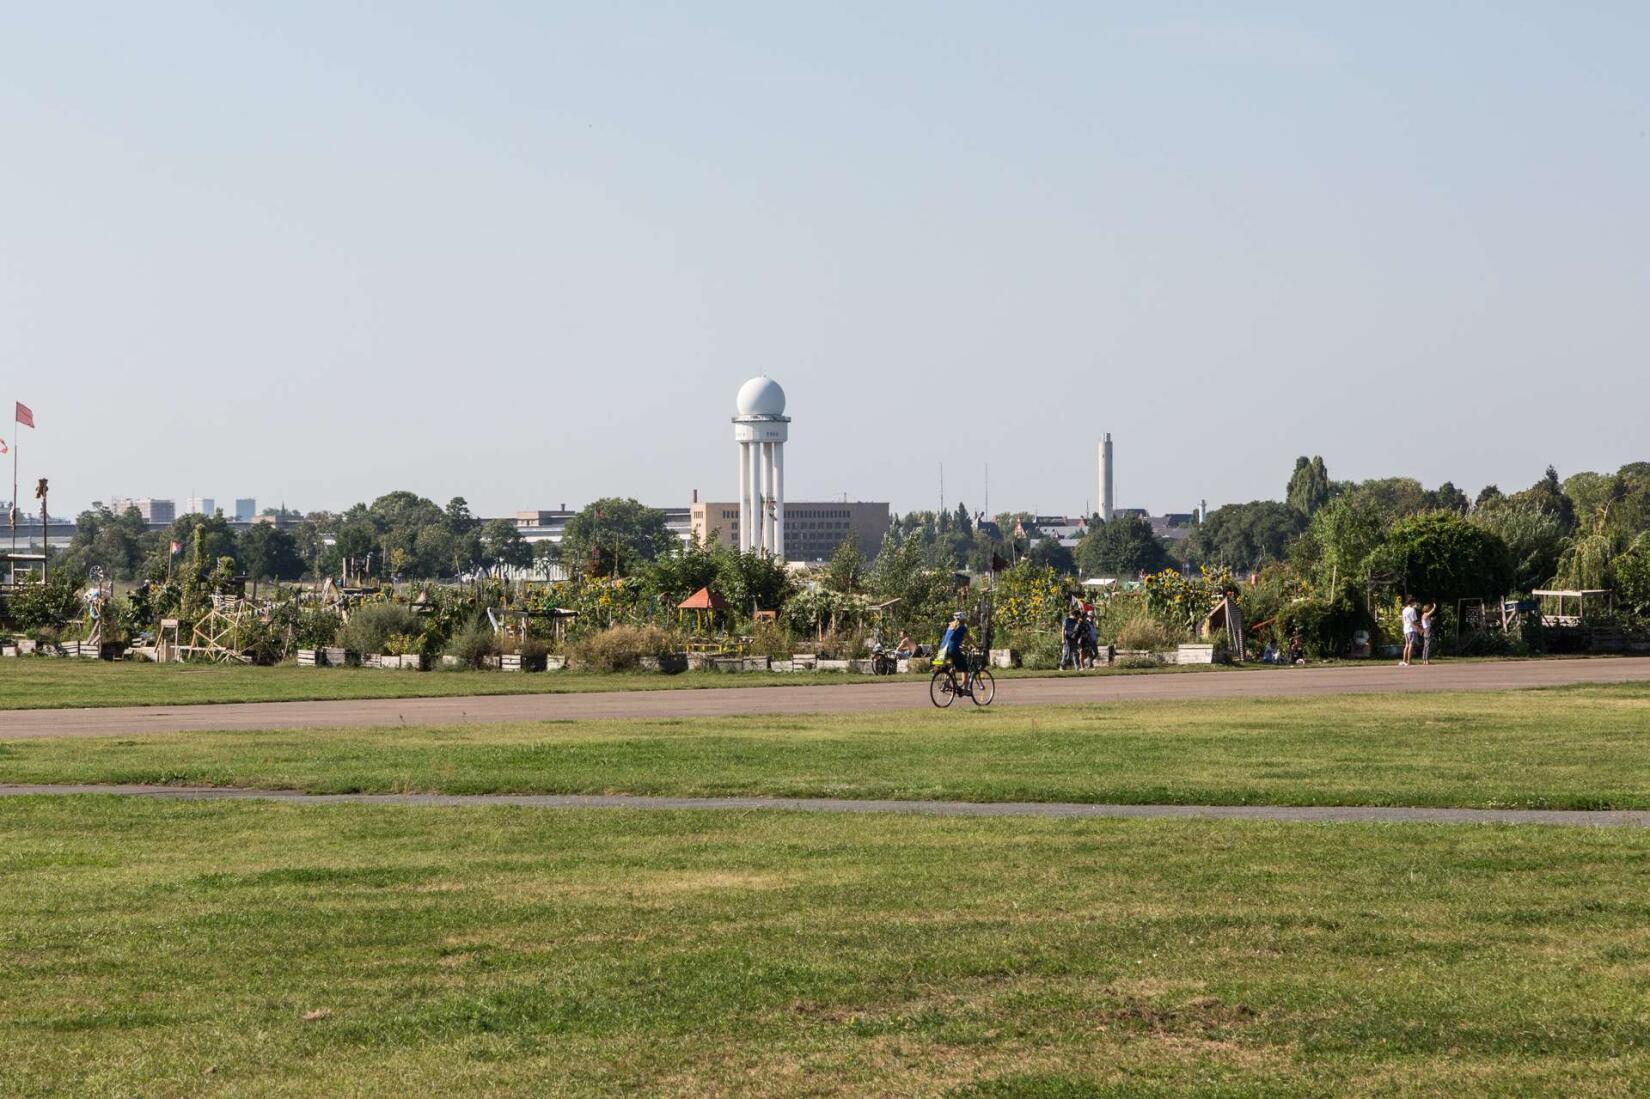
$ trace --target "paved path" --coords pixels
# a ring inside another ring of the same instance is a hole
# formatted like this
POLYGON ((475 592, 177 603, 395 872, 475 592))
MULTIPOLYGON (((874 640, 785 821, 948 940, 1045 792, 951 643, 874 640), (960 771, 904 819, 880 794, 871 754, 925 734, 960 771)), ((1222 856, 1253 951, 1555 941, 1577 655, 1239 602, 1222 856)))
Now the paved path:
MULTIPOLYGON (((246 703, 112 708, 0 711, 0 739, 121 735, 194 730, 245 730, 372 725, 419 725, 550 720, 683 718, 743 714, 845 713, 929 708, 926 679, 911 677, 894 681, 823 686, 728 688, 402 699, 246 703)), ((1393 665, 1306 667, 1171 674, 1106 675, 998 680, 995 705, 1063 704, 1176 699, 1207 699, 1457 690, 1492 690, 1586 683, 1650 682, 1650 658, 1610 658, 1451 663, 1404 668, 1393 665)))
POLYGON ((614 795, 307 794, 286 790, 140 785, 0 785, 0 797, 47 795, 110 795, 186 801, 265 800, 304 805, 363 804, 410 806, 506 806, 553 809, 792 811, 840 813, 892 813, 959 817, 1176 818, 1305 822, 1393 822, 1650 827, 1650 811, 1591 811, 1331 806, 1327 807, 1154 805, 1019 802, 1001 803, 920 800, 734 797, 678 797, 614 795))

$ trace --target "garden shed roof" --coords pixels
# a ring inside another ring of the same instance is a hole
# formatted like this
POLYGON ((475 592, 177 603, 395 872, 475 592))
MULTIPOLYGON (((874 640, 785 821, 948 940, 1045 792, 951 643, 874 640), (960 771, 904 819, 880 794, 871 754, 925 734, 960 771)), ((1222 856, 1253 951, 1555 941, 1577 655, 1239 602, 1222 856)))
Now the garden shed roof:
POLYGON ((710 590, 708 586, 700 589, 678 604, 678 609, 687 610, 720 610, 725 609, 729 606, 724 599, 710 590))

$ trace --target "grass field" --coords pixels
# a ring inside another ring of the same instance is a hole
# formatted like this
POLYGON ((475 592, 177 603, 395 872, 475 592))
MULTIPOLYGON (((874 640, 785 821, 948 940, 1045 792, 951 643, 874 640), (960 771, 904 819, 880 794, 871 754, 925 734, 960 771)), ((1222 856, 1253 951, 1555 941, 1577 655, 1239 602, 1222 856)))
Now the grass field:
MULTIPOLYGON (((267 667, 140 663, 26 658, 0 661, 0 709, 205 704, 216 703, 518 694, 846 684, 881 678, 833 672, 797 673, 749 673, 691 672, 673 675, 637 673, 616 674, 564 671, 531 674, 449 670, 426 672, 351 668, 316 669, 285 665, 267 667)), ((999 677, 1071 675, 1202 674, 1240 669, 1203 666, 1181 668, 1139 669, 1111 668, 1082 673, 998 671, 999 677)))
POLYGON ((0 1094, 45 1095, 429 1094, 863 1096, 1628 1095, 1650 1088, 1650 907, 1645 894, 1650 834, 1629 830, 907 818, 155 803, 113 798, 35 798, 0 803, 0 1094))
POLYGON ((0 783, 134 782, 295 788, 313 792, 386 791, 723 794, 1211 804, 1472 806, 1577 809, 1650 807, 1650 684, 1498 692, 1110 704, 1078 707, 596 722, 146 735, 128 738, 0 741, 0 783))

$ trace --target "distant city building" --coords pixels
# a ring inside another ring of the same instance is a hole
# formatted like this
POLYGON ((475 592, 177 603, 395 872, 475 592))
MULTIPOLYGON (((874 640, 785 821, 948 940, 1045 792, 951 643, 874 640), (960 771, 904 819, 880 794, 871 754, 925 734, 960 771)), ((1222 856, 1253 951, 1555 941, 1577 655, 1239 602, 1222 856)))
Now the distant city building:
MULTIPOLYGON (((579 512, 563 507, 552 510, 526 510, 514 512, 514 521, 518 532, 524 541, 530 543, 546 541, 559 544, 562 540, 567 522, 579 512)), ((663 514, 667 529, 684 543, 692 536, 690 509, 685 507, 655 508, 663 514)))
POLYGON ((170 499, 113 497, 109 504, 110 511, 117 515, 124 514, 129 508, 136 508, 147 523, 158 524, 171 524, 176 518, 175 501, 170 499))
POLYGON ((1017 521, 1014 533, 1017 538, 1051 538, 1067 548, 1075 548, 1088 531, 1088 518, 1056 516, 1035 516, 1017 521))
POLYGON ((1147 520, 1155 537, 1168 542, 1178 542, 1189 537, 1198 522, 1198 517, 1195 513, 1170 513, 1159 516, 1148 516, 1147 520))
POLYGON ((216 508, 215 499, 192 496, 185 501, 185 514, 195 514, 207 516, 212 516, 216 514, 216 508))
MULTIPOLYGON (((890 505, 886 502, 788 502, 785 507, 783 555, 789 561, 817 562, 827 560, 844 540, 853 538, 867 561, 875 556, 890 525, 890 505)), ((737 502, 701 502, 691 504, 691 529, 695 538, 731 549, 739 547, 741 507, 737 502)))
POLYGON ((235 521, 240 522, 250 522, 257 516, 256 498, 236 498, 235 503, 235 521))

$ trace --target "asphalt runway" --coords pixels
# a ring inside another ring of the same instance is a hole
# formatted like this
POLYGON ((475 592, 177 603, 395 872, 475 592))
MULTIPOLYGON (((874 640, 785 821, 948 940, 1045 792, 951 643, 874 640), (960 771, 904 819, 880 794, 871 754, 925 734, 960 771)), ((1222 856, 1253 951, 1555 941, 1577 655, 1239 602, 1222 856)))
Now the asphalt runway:
MULTIPOLYGON (((641 720, 751 714, 859 713, 930 708, 926 678, 911 676, 882 682, 819 686, 727 688, 430 698, 209 704, 202 705, 0 711, 0 739, 123 736, 195 730, 242 730, 583 720, 641 720)), ((1448 663, 1404 668, 1389 664, 1049 678, 998 678, 995 706, 1094 704, 1131 701, 1314 696, 1528 688, 1590 683, 1650 682, 1650 657, 1600 658, 1448 663)))

